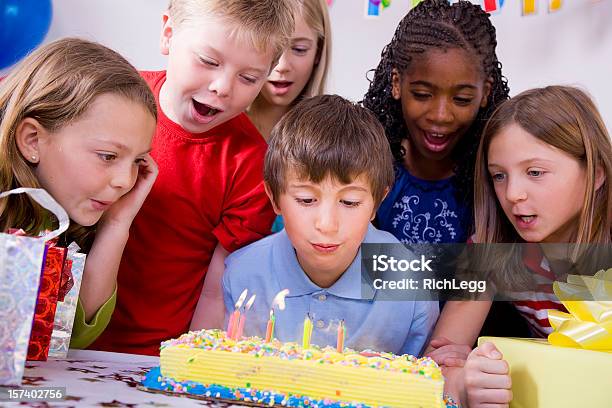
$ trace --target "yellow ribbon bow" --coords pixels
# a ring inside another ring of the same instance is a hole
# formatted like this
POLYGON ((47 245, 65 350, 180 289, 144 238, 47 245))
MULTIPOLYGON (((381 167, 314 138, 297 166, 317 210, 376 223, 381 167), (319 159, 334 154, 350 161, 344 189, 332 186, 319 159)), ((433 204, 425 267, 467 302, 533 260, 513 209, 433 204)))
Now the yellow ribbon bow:
POLYGON ((549 310, 548 315, 549 321, 554 331, 548 336, 548 340, 551 344, 559 346, 580 348, 592 350, 612 352, 612 268, 606 271, 600 270, 593 276, 568 275, 567 282, 554 282, 553 291, 570 313, 566 313, 555 310, 549 310), (588 298, 593 300, 579 300, 588 298))

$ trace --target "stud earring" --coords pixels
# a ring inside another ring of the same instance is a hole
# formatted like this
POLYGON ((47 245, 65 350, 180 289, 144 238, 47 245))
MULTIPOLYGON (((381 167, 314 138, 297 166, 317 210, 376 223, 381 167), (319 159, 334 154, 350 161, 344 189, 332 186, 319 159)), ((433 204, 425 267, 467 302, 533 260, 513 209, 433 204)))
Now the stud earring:
POLYGON ((36 162, 37 161, 37 157, 36 155, 32 155, 31 157, 32 161, 36 162))

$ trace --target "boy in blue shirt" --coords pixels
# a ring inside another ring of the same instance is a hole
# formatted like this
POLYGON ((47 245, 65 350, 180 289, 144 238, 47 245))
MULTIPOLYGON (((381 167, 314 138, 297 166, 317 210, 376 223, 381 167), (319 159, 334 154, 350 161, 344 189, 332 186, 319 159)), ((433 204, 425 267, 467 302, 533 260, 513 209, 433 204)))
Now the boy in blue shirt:
POLYGON ((313 322, 312 343, 322 346, 336 344, 338 326, 343 319, 347 331, 345 346, 359 350, 368 349, 414 355, 420 354, 438 317, 438 303, 431 301, 416 301, 408 295, 402 301, 380 301, 381 293, 375 290, 362 292, 361 259, 360 244, 365 243, 400 243, 389 233, 378 230, 370 224, 380 203, 393 183, 392 156, 381 125, 369 111, 338 96, 325 95, 304 100, 286 114, 273 130, 265 160, 264 175, 266 190, 276 212, 284 218, 285 229, 235 252, 226 259, 226 268, 222 283, 227 314, 233 312, 235 303, 244 289, 256 295, 255 304, 245 315, 244 336, 264 336, 272 302, 276 294, 284 289, 289 289, 285 311, 275 311, 276 319, 274 336, 282 341, 301 341, 304 317, 308 314, 313 322))

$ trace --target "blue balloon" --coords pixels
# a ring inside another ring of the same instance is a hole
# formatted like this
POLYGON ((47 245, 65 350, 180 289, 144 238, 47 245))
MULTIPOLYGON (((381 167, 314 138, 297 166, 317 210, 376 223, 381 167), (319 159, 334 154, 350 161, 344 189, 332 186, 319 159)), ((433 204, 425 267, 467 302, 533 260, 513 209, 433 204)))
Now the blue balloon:
POLYGON ((50 25, 52 14, 52 7, 51 0, 0 0, 0 69, 12 65, 38 46, 47 34, 50 25))

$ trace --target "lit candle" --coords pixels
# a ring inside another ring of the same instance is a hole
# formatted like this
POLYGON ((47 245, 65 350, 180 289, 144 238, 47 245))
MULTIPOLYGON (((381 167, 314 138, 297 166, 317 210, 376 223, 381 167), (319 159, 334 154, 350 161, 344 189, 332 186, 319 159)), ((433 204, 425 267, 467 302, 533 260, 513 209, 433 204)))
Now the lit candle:
POLYGON ((227 337, 232 338, 234 334, 237 329, 237 326, 239 322, 240 314, 239 310, 243 303, 248 293, 248 289, 244 289, 239 298, 235 304, 235 310, 231 315, 228 324, 227 333, 227 337))
POLYGON ((284 310, 285 308, 285 297, 290 293, 288 289, 283 289, 275 295, 271 305, 271 309, 275 308, 274 307, 274 306, 278 306, 279 310, 284 310))
POLYGON ((235 325, 235 320, 238 318, 240 314, 238 309, 235 309, 235 310, 230 316, 226 333, 228 338, 231 338, 233 333, 233 329, 235 325))
POLYGON ((245 319, 245 315, 246 314, 242 313, 239 318, 239 322, 237 326, 237 331, 236 329, 233 333, 232 340, 237 340, 241 338, 244 329, 245 319))
POLYGON ((307 312, 304 322, 303 336, 302 349, 306 349, 310 348, 310 341, 312 332, 313 324, 309 314, 307 312))
POLYGON ((272 341, 274 331, 275 319, 274 311, 271 308, 270 312, 270 316, 269 319, 267 323, 266 334, 265 342, 268 343, 272 341))
POLYGON ((247 303, 244 311, 239 317, 238 327, 237 330, 232 334, 234 334, 233 339, 235 340, 239 340, 243 335, 244 327, 246 319, 246 313, 251 307, 255 299, 256 295, 252 295, 248 302, 247 303))
POLYGON ((339 325, 338 327, 337 336, 337 351, 338 353, 342 353, 344 349, 344 342, 346 334, 346 328, 344 322, 344 320, 342 320, 339 325))
POLYGON ((276 306, 280 310, 285 310, 285 298, 289 293, 289 289, 283 289, 276 294, 272 301, 270 308, 270 316, 266 328, 266 335, 265 342, 267 343, 271 342, 274 337, 275 319, 274 307, 276 306))

